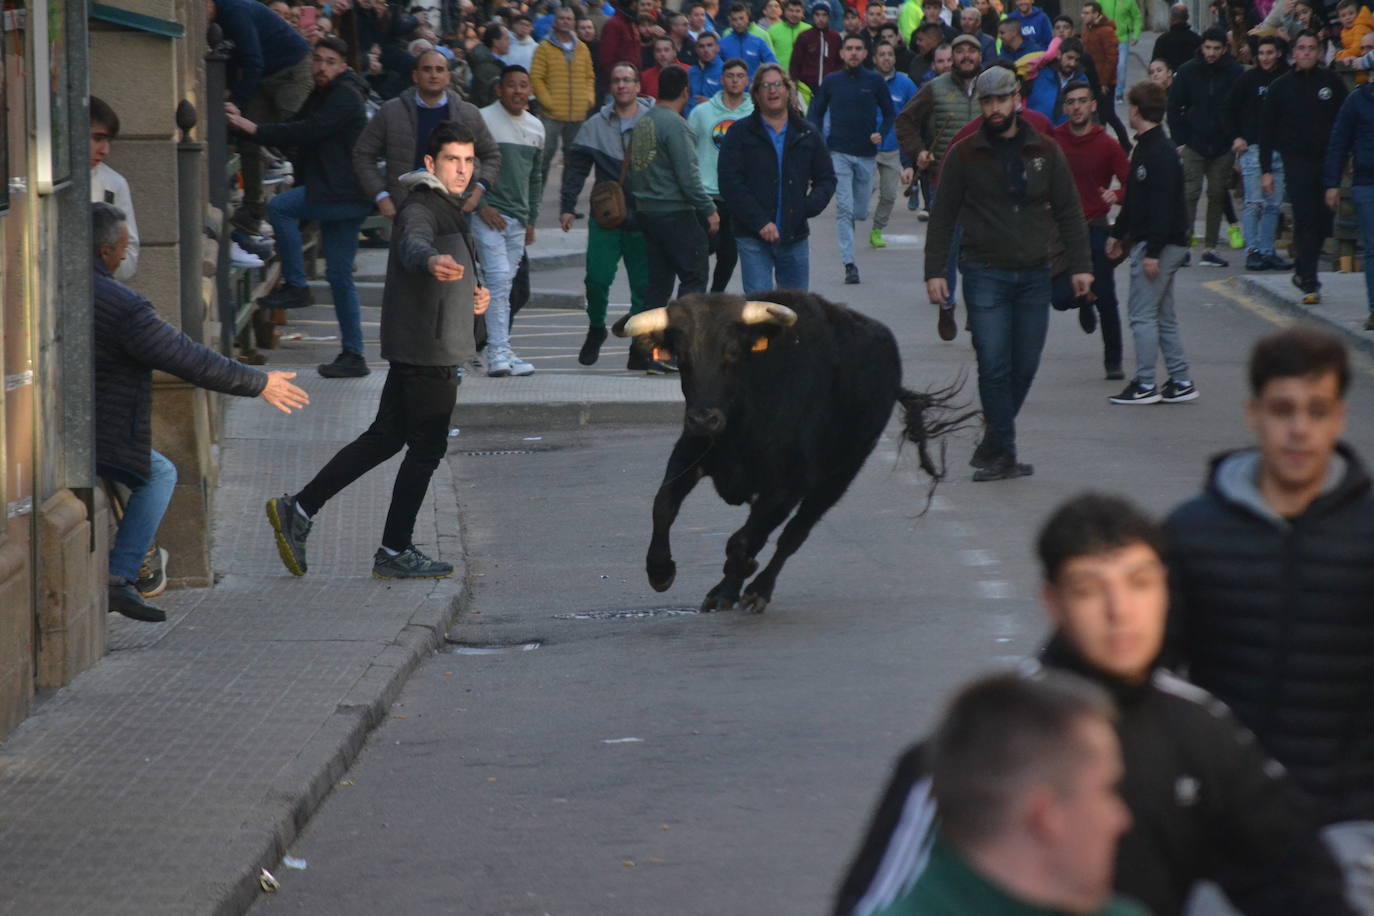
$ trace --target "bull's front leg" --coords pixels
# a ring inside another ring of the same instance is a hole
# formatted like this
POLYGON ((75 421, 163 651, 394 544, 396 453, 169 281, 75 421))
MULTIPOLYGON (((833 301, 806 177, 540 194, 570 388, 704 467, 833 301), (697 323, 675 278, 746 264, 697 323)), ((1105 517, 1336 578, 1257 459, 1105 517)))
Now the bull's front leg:
POLYGON ((763 547, 772 531, 788 517, 796 500, 786 495, 764 496, 752 504, 749 516, 744 525, 727 540, 723 578, 707 595, 700 608, 704 611, 732 609, 739 598, 745 579, 757 569, 756 555, 763 547))
POLYGON ((684 436, 678 440, 670 456, 664 478, 654 499, 652 515, 653 531, 646 557, 646 571, 650 585, 655 591, 663 592, 671 586, 675 577, 676 567, 671 555, 670 531, 683 501, 703 475, 700 461, 710 443, 684 436))

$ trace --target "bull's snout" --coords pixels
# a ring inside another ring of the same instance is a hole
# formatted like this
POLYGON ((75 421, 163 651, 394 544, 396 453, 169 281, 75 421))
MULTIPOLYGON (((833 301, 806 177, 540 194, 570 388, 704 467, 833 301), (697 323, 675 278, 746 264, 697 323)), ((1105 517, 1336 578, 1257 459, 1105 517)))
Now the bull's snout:
POLYGON ((685 427, 688 432, 694 435, 715 436, 720 434, 726 426, 726 417, 721 409, 711 408, 709 409, 687 409, 685 417, 685 427))

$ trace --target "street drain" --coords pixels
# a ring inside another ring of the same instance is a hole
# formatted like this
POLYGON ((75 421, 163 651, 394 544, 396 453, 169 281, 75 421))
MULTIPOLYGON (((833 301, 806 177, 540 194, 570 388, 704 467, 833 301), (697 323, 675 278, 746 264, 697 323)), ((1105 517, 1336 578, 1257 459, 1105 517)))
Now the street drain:
POLYGON ((571 620, 609 620, 640 619, 697 615, 701 613, 698 608, 684 607, 656 607, 652 608, 613 610, 600 610, 554 615, 554 619, 571 620))
POLYGON ((523 652, 535 650, 543 646, 541 641, 534 641, 510 644, 492 644, 470 643, 447 640, 452 647, 451 651, 455 654, 470 655, 495 655, 513 652, 523 652))
POLYGON ((476 450, 460 451, 458 454, 468 457, 491 457, 522 456, 535 454, 537 450, 529 449, 511 449, 507 450, 476 450))

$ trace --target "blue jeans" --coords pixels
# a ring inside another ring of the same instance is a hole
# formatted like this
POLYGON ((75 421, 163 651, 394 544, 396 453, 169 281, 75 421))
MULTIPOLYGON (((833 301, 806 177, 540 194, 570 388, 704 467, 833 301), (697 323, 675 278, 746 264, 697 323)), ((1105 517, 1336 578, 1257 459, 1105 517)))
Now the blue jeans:
POLYGON ((1247 250, 1266 255, 1276 255, 1275 238, 1282 202, 1285 194, 1283 164, 1279 153, 1273 152, 1272 170, 1275 183, 1274 194, 1265 196, 1261 188, 1261 172, 1258 145, 1248 147, 1239 158, 1243 184, 1244 204, 1242 215, 1242 224, 1247 250))
MULTIPOLYGON (((956 222, 951 238, 946 268, 946 278, 949 289, 949 298, 945 306, 951 308, 955 306, 958 283, 959 265, 959 260, 962 238, 962 225, 956 222)), ((935 198, 938 194, 938 187, 932 184, 927 195, 927 207, 933 208, 935 198)))
POLYGON ((1165 245, 1159 256, 1159 273, 1153 281, 1144 275, 1145 242, 1134 246, 1130 254, 1130 285, 1127 309, 1137 363, 1136 380, 1142 386, 1153 387, 1156 380, 1156 364, 1161 352, 1170 377, 1179 382, 1191 381, 1176 314, 1173 290, 1175 275, 1188 252, 1186 247, 1175 245, 1165 245))
POLYGON ((855 263, 854 248, 854 222, 868 219, 868 208, 876 166, 876 157, 862 157, 831 151, 831 157, 837 181, 837 187, 835 197, 838 240, 843 263, 847 265, 855 263))
POLYGON ((790 243, 767 243, 755 236, 741 236, 736 237, 742 281, 745 294, 760 293, 778 289, 809 290, 809 239, 804 238, 790 243))
POLYGON ((1128 87, 1127 80, 1127 70, 1130 53, 1130 41, 1121 41, 1118 47, 1118 56, 1116 80, 1116 91, 1118 98, 1124 97, 1124 93, 1128 87))
POLYGON ((507 223, 503 232, 492 228, 474 212, 470 219, 470 225, 483 270, 485 281, 490 294, 490 303, 485 316, 488 355, 510 351, 510 295, 513 279, 524 253, 525 225, 507 214, 501 214, 507 223))
POLYGON ((1351 194, 1355 207, 1365 253, 1364 262, 1367 301, 1371 314, 1374 314, 1374 259, 1371 255, 1374 251, 1374 196, 1374 185, 1357 185, 1352 187, 1351 194))
POLYGON ((986 423, 985 444, 1001 453, 1016 456, 1015 419, 1025 400, 1036 373, 1048 331, 1051 282, 1049 266, 1016 271, 997 269, 965 261, 960 265, 965 283, 965 299, 978 367, 979 393, 986 423))
POLYGON ((283 278, 288 285, 302 287, 307 285, 299 221, 307 219, 319 222, 323 252, 326 262, 326 277, 330 285, 344 350, 360 354, 364 352, 359 301, 353 279, 354 261, 358 246, 360 226, 373 209, 369 202, 307 202, 305 187, 298 187, 274 196, 267 206, 269 220, 274 230, 277 250, 281 258, 283 278))
POLYGON ((109 575, 131 582, 136 581, 146 553, 153 542, 160 523, 172 496, 177 479, 177 469, 168 459, 154 450, 150 450, 150 472, 147 479, 141 479, 133 475, 102 468, 102 473, 129 487, 130 493, 109 557, 109 575))

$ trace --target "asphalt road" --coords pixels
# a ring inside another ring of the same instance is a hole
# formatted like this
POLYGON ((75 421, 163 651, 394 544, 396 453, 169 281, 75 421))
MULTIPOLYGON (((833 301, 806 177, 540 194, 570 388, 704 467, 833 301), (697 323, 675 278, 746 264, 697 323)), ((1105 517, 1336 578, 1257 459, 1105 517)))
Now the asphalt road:
MULTIPOLYGON (((454 439, 453 461, 473 579, 471 606, 451 635, 465 646, 422 665, 384 725, 291 850, 307 870, 280 869, 283 887, 254 913, 657 914, 822 913, 897 752, 924 731, 954 684, 1033 651, 1045 633, 1030 546, 1038 524, 1057 503, 1086 487, 1121 491, 1160 513, 1197 491, 1209 455, 1245 443, 1243 367, 1250 344, 1279 319, 1217 283, 1231 272, 1191 268, 1179 274, 1179 312, 1201 399, 1190 404, 1113 408, 1105 399, 1122 385, 1101 379, 1100 341, 1082 334, 1073 315, 1055 315, 1042 370, 1019 422, 1021 457, 1037 468, 1032 478, 984 484, 968 480, 972 436, 949 443, 949 475, 923 517, 924 484, 890 435, 882 441, 855 484, 785 569, 765 615, 691 613, 719 576, 725 539, 745 518, 703 485, 689 498, 675 528, 676 585, 662 596, 649 590, 643 572, 651 499, 676 432, 664 427, 567 431, 515 428, 454 439)), ((859 250, 864 285, 844 288, 829 213, 814 222, 812 287, 890 323, 901 342, 908 385, 929 387, 974 370, 967 335, 941 344, 918 284, 921 225, 899 210, 886 251, 859 250)), ((1350 442, 1373 457, 1371 369, 1362 361, 1352 395, 1350 442)))

